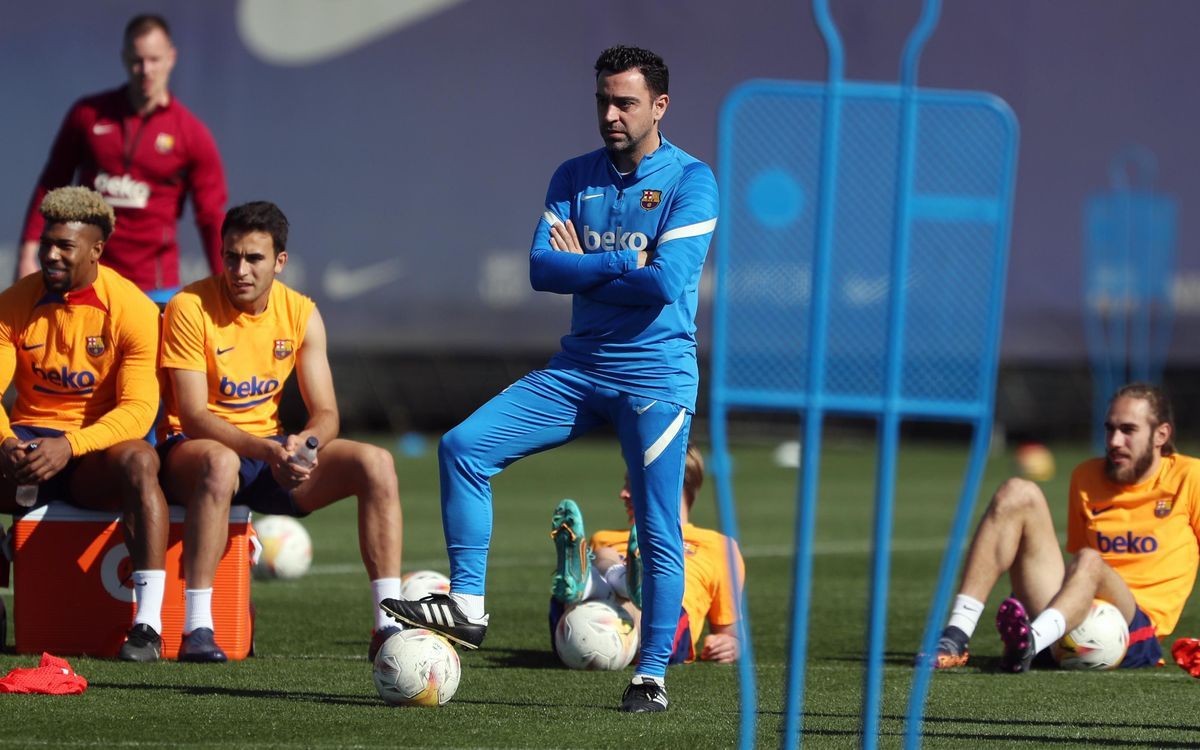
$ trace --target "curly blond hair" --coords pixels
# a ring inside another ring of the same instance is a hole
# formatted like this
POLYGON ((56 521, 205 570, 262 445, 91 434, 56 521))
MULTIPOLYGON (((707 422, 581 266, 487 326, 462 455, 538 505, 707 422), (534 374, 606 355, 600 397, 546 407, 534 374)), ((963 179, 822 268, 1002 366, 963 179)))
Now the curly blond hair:
POLYGON ((40 206, 40 212, 47 224, 54 223, 80 222, 97 226, 101 230, 104 240, 108 239, 116 225, 115 212, 96 191, 83 186, 70 186, 56 189, 47 193, 40 206))

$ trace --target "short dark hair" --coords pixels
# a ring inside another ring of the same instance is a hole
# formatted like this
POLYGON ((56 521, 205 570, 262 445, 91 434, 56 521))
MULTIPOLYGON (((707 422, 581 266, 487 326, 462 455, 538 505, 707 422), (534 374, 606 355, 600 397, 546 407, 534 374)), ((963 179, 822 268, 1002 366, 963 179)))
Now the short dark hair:
POLYGON ((667 66, 661 57, 651 51, 640 48, 621 45, 617 45, 604 50, 595 63, 595 73, 597 78, 603 73, 620 73, 635 68, 641 72, 651 93, 657 96, 668 93, 669 85, 669 72, 667 66))
POLYGON ((260 231, 271 235, 274 250, 276 255, 286 250, 289 225, 288 219, 274 203, 267 201, 254 201, 234 207, 228 211, 222 224, 221 231, 222 238, 232 235, 241 235, 251 232, 260 231))
POLYGON ((161 29, 170 40, 171 34, 168 23, 162 16, 155 14, 139 14, 131 19, 126 25, 123 38, 124 42, 128 44, 134 40, 155 29, 161 29))
POLYGON ((1175 453, 1174 436, 1174 418, 1172 405, 1169 398, 1161 388, 1152 384, 1143 382, 1136 382, 1120 387, 1110 401, 1110 405, 1119 399, 1125 397, 1139 399, 1146 401, 1151 410, 1151 416, 1154 421, 1150 426, 1152 431, 1162 424, 1169 424, 1172 429, 1171 435, 1161 449, 1161 454, 1166 457, 1175 453))
POLYGON ((683 490, 685 502, 689 511, 690 511, 695 501, 698 491, 703 483, 705 468, 702 455, 694 443, 689 443, 686 452, 683 490))

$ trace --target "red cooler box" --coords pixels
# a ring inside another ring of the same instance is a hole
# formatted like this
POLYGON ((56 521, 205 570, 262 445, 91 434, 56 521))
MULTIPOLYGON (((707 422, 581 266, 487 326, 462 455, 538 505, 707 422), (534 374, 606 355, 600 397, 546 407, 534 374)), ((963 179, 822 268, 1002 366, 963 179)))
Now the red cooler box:
MULTIPOLYGON (((135 610, 131 578, 132 564, 120 525, 120 514, 82 510, 56 501, 17 518, 12 529, 14 626, 16 652, 37 654, 46 651, 58 655, 116 656, 132 623, 135 610)), ((229 538, 215 577, 212 609, 217 641, 230 659, 244 659, 250 651, 253 637, 250 604, 251 567, 257 542, 253 535, 248 507, 234 505, 230 514, 229 538)), ((163 657, 175 658, 180 647, 185 616, 184 582, 181 562, 184 510, 171 506, 163 613, 163 657)))

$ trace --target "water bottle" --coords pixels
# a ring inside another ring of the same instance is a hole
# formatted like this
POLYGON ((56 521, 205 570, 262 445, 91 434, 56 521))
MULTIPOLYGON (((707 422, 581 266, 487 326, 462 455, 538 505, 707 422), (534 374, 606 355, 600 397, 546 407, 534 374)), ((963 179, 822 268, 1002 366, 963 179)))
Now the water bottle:
POLYGON ((306 439, 303 445, 297 448, 289 461, 299 466, 306 467, 311 467, 316 460, 319 442, 317 437, 311 436, 306 439))
MULTIPOLYGON (((31 507, 36 503, 38 494, 38 484, 23 484, 17 486, 15 496, 16 503, 22 507, 31 507)), ((31 442, 26 449, 27 453, 31 452, 38 447, 38 442, 31 442)))

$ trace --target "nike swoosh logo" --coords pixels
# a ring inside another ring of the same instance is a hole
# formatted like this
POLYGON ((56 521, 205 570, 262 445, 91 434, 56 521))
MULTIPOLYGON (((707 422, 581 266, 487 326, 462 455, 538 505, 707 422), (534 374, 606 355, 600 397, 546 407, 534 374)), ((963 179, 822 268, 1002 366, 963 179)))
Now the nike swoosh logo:
POLYGON ((1111 505, 1103 508, 1096 508, 1091 511, 1092 516, 1097 516, 1113 509, 1116 505, 1111 505))
POLYGON ((644 414, 647 410, 657 403, 659 403, 655 400, 650 402, 644 406, 640 408, 635 408, 636 414, 640 415, 644 414))
POLYGON ((244 44, 251 52, 268 63, 297 66, 310 65, 346 54, 461 4, 466 0, 407 0, 403 2, 374 2, 355 5, 348 9, 340 3, 331 3, 326 0, 240 0, 236 12, 237 30, 244 44))
POLYGON ((397 258, 391 258, 354 269, 348 269, 335 262, 326 267, 323 279, 323 287, 326 294, 333 300, 343 300, 353 298, 373 289, 390 284, 403 275, 403 262, 397 258))
POLYGON ((44 343, 40 343, 38 344, 32 344, 22 345, 23 350, 27 351, 44 347, 44 343))
POLYGON ((591 194, 582 196, 581 200, 585 201, 603 197, 603 193, 599 194, 591 194))
POLYGON ((215 353, 219 356, 222 355, 230 351, 236 347, 231 346, 223 349, 218 347, 215 353))
POLYGON ((101 135, 110 132, 114 129, 114 125, 110 124, 102 124, 98 123, 93 125, 92 132, 96 135, 101 135))

